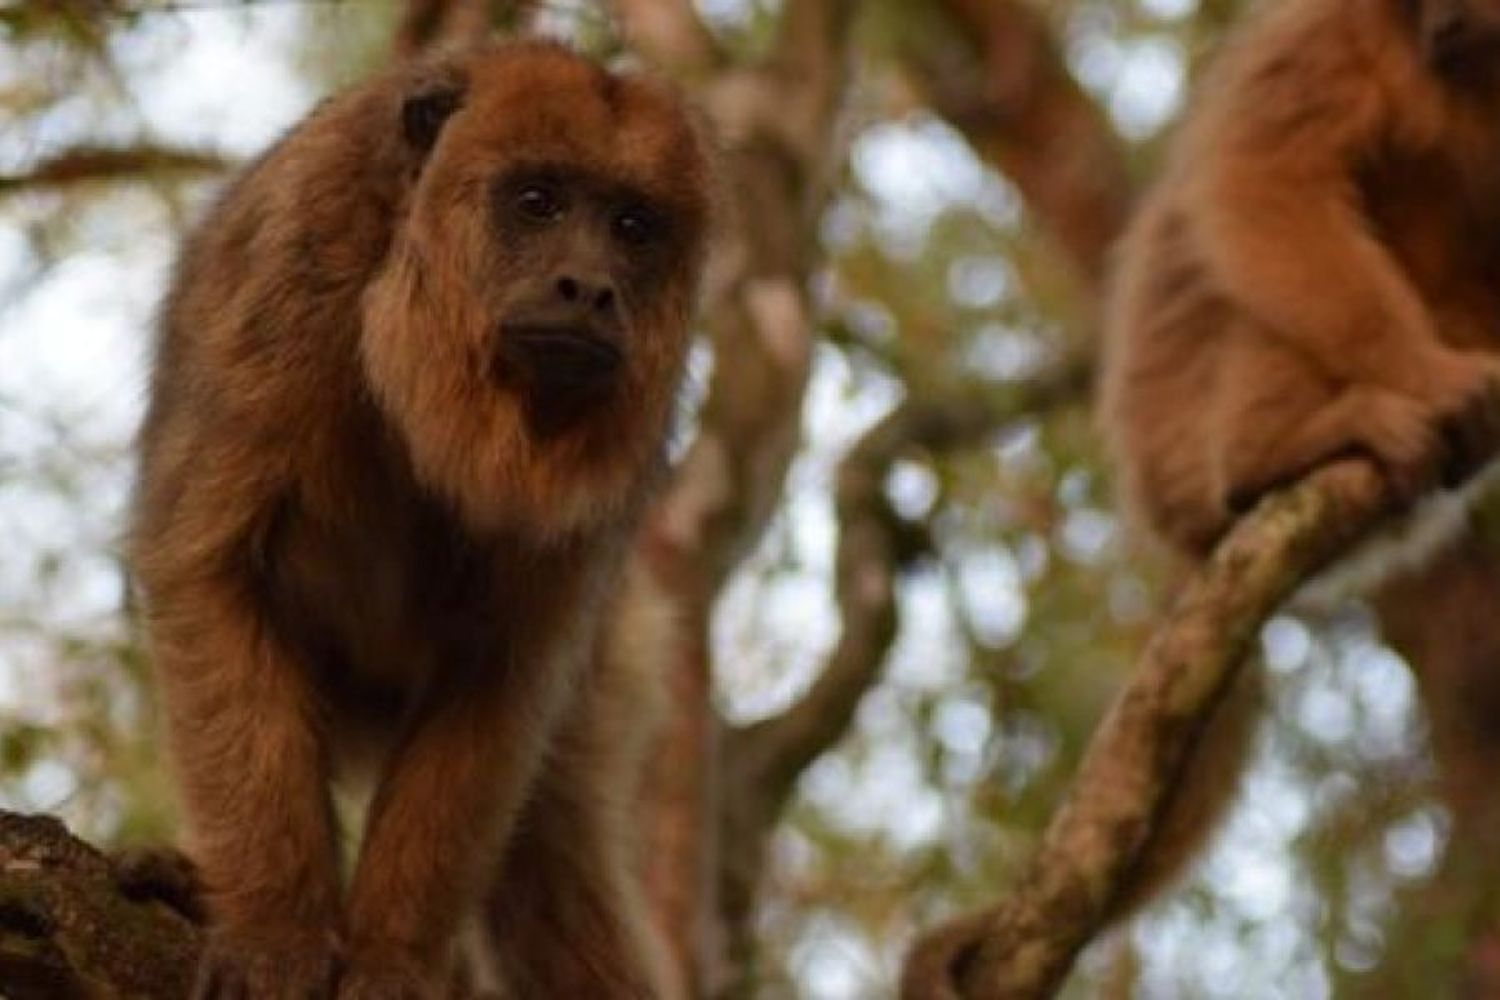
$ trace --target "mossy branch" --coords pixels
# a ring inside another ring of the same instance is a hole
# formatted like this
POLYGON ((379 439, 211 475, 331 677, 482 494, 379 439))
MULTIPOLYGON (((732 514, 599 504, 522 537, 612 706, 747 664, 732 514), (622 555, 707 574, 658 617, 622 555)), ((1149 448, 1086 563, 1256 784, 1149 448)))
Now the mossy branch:
POLYGON ((88 998, 128 997, 144 1000, 180 1000, 188 995, 201 943, 200 915, 191 866, 172 851, 147 851, 108 856, 70 835, 56 818, 0 812, 0 994, 11 1000, 70 1000, 88 998))
POLYGON ((1320 469, 1295 486, 1266 499, 1221 542, 1211 559, 1193 575, 1149 642, 1134 675, 1095 734, 1068 797, 1048 827, 1041 845, 1010 897, 993 908, 952 921, 923 936, 910 954, 903 978, 903 996, 912 1000, 1015 1000, 1053 995, 1081 949, 1097 934, 1148 843, 1158 814, 1220 697, 1231 688, 1263 624, 1300 586, 1390 513, 1382 478, 1370 462, 1350 459, 1320 469))

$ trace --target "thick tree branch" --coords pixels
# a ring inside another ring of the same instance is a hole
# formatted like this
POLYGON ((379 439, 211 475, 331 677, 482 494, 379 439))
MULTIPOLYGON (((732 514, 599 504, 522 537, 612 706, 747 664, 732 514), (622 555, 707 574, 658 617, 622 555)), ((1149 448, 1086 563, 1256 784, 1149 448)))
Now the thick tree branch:
POLYGON ((626 42, 632 50, 663 70, 681 78, 691 78, 713 70, 722 64, 723 54, 689 0, 611 0, 611 7, 623 27, 626 42))
POLYGON ((903 995, 916 1000, 957 997, 1013 1000, 1049 996, 1062 981, 1078 951, 1095 934, 1148 839, 1156 815, 1191 753, 1204 721, 1233 680, 1264 622, 1297 587, 1387 514, 1387 500, 1379 473, 1367 461, 1347 460, 1317 471, 1297 486, 1266 500, 1225 538, 1209 562, 1193 576, 1145 649, 1137 671, 1094 737, 1069 794, 1012 896, 994 909, 950 923, 919 941, 906 966, 903 995))
POLYGON ((966 135, 979 154, 1014 183, 1030 209, 1059 243, 1087 280, 1097 288, 1104 274, 1108 249, 1124 224, 1131 201, 1131 186, 1121 145, 1107 119, 1071 75, 1041 13, 1020 0, 938 0, 972 48, 967 58, 952 45, 908 46, 908 63, 915 69, 935 110, 966 135))
POLYGON ((221 155, 212 152, 151 145, 138 145, 126 147, 77 146, 46 158, 17 173, 0 174, 0 198, 26 193, 61 190, 88 183, 141 180, 168 174, 211 174, 225 169, 230 165, 221 155))
POLYGON ((393 54, 399 59, 414 57, 431 47, 449 43, 460 44, 480 42, 498 28, 514 28, 521 24, 539 0, 408 0, 393 38, 393 54))
POLYGON ((845 80, 850 0, 807 0, 790 6, 771 62, 761 70, 736 72, 710 93, 708 110, 729 147, 725 157, 727 203, 721 245, 704 310, 712 332, 715 357, 733 362, 715 365, 695 439, 657 513, 656 526, 662 540, 686 556, 700 572, 704 595, 714 595, 762 533, 780 499, 784 479, 800 438, 801 405, 810 370, 816 320, 805 283, 817 258, 816 226, 826 193, 821 182, 842 158, 843 146, 831 140, 845 80), (793 93, 806 118, 803 133, 816 141, 788 141, 787 98, 793 93))
MULTIPOLYGON (((665 494, 652 512, 643 542, 653 568, 681 607, 689 642, 672 675, 674 713, 646 794, 654 844, 646 875, 656 908, 691 982, 704 983, 714 978, 712 877, 717 863, 713 842, 717 719, 711 705, 706 621, 724 581, 760 537, 779 501, 786 473, 798 447, 803 396, 809 379, 816 327, 806 281, 817 259, 816 226, 826 194, 823 185, 844 154, 834 124, 843 96, 851 0, 801 0, 788 6, 773 58, 757 70, 723 69, 702 84, 707 110, 724 145, 724 218, 704 302, 716 361, 695 436, 665 494), (798 142, 784 128, 789 96, 803 109, 798 142)), ((674 34, 696 37, 703 27, 683 2, 642 4, 616 3, 626 37, 640 40, 680 72, 710 67, 717 59, 696 42, 664 48, 662 23, 675 11, 674 34)))
POLYGON ((1073 362, 1003 393, 993 387, 968 396, 908 400, 864 435, 841 463, 837 477, 836 506, 840 529, 834 578, 843 631, 811 690, 782 714, 725 733, 720 804, 720 891, 726 919, 731 962, 741 974, 750 975, 754 961, 749 923, 768 839, 798 778, 806 768, 844 736, 865 693, 878 681, 899 626, 894 587, 913 533, 890 508, 884 488, 894 461, 913 452, 945 453, 976 445, 1015 420, 1085 399, 1090 378, 1089 367, 1073 362))
POLYGON ((113 860, 74 838, 55 819, 0 812, 0 992, 12 1000, 127 996, 149 1000, 180 1000, 187 995, 201 943, 200 932, 188 916, 195 916, 189 867, 167 854, 140 854, 113 860))

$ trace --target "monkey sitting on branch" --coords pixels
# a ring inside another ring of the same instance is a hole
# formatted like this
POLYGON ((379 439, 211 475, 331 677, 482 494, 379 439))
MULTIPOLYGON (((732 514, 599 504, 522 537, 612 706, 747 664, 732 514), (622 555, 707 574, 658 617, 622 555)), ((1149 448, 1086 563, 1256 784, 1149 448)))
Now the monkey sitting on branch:
POLYGON ((1386 517, 1443 485, 1469 480, 1500 447, 1500 86, 1500 4, 1493 0, 1270 0, 1231 40, 1209 73, 1171 149, 1166 169, 1121 241, 1108 307, 1099 417, 1130 514, 1179 555, 1186 584, 1151 636, 1134 675, 1094 734, 1069 793, 1009 895, 988 909, 956 918, 921 936, 903 969, 902 996, 914 1000, 1046 998, 1058 992, 1078 952, 1105 924, 1122 919, 1169 884, 1195 854, 1233 794, 1254 715, 1257 672, 1242 663, 1261 626, 1282 601, 1386 517))
MULTIPOLYGON (((1253 16, 1218 57, 1173 144, 1165 170, 1121 243, 1108 310, 1100 417, 1129 512, 1191 564, 1202 563, 1236 518, 1266 494, 1340 458, 1361 457, 1375 463, 1392 507, 1406 508, 1436 489, 1462 484, 1490 459, 1500 438, 1500 30, 1500 4, 1490 0, 1282 0, 1253 16)), ((1243 682, 1221 702, 1120 906, 1128 908, 1154 892, 1192 856, 1233 792, 1251 728, 1256 672, 1246 669, 1243 682)))
POLYGON ((664 451, 686 355, 710 212, 710 156, 697 125, 669 89, 645 77, 613 74, 553 44, 487 46, 396 69, 325 102, 237 179, 186 243, 164 310, 143 434, 131 546, 194 858, 206 888, 211 928, 194 993, 201 998, 422 998, 448 995, 464 929, 479 927, 511 996, 652 998, 675 995, 632 876, 627 816, 663 625, 642 580, 622 581, 634 530, 665 466, 664 451), (356 860, 343 877, 329 786, 360 774, 375 780, 356 860))

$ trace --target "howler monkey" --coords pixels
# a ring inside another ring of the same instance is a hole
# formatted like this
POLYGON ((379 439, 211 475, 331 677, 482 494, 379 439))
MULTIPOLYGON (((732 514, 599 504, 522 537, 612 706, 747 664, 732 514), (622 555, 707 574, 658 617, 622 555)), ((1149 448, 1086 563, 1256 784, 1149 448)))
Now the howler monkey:
MULTIPOLYGON (((1174 142, 1164 170, 1119 247, 1107 316, 1100 417, 1129 511, 1189 562, 1203 559, 1232 522, 1262 495, 1335 458, 1353 454, 1374 460, 1396 502, 1409 503, 1442 484, 1458 484, 1485 461, 1500 431, 1500 179, 1500 3, 1495 0, 1278 0, 1251 16, 1211 67, 1174 142)), ((1194 850, 1231 794, 1246 741, 1254 671, 1213 717, 1197 759, 1180 783, 1131 893, 1132 903, 1166 880, 1194 850)))
POLYGON ((637 705, 656 627, 642 586, 621 586, 632 534, 660 473, 705 249, 711 161, 696 123, 669 89, 643 76, 614 74, 551 43, 518 43, 480 48, 398 68, 324 102, 236 180, 187 241, 164 309, 145 424, 131 546, 194 858, 205 883, 212 925, 197 985, 200 997, 430 997, 447 991, 461 926, 483 925, 529 996, 654 997, 670 993, 630 882, 619 815, 636 755, 625 727, 637 705), (358 773, 375 779, 356 859, 342 876, 329 784, 358 773))

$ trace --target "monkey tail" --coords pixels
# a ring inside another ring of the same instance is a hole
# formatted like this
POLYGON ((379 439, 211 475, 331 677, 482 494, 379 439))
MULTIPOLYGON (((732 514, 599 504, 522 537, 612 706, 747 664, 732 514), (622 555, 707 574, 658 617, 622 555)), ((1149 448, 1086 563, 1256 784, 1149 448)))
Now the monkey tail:
POLYGON ((1237 796, 1241 778, 1253 749, 1264 702, 1264 668, 1260 662, 1244 663, 1230 687, 1210 714, 1191 757, 1162 807, 1149 842, 1108 912, 1108 923, 1123 923, 1177 883, 1212 838, 1237 796))

